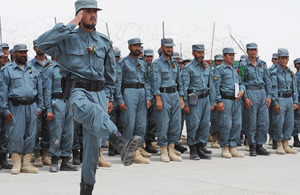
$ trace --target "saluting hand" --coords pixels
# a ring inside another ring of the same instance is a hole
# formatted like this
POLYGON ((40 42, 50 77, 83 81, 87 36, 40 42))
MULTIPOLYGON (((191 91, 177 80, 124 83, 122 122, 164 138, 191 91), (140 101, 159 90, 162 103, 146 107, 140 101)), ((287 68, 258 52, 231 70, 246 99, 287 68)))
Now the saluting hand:
POLYGON ((6 119, 7 119, 9 125, 10 125, 12 124, 12 120, 14 117, 12 113, 8 113, 10 114, 6 115, 6 119))
POLYGON ((76 26, 79 24, 82 18, 83 12, 83 10, 79 11, 78 13, 72 21, 69 22, 72 23, 76 26))

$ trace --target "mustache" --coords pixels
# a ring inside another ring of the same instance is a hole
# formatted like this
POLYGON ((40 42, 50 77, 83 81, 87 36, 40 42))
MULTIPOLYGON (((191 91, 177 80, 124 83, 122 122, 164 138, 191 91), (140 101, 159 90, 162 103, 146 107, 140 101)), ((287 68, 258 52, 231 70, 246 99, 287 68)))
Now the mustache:
POLYGON ((94 17, 92 17, 88 20, 93 21, 91 20, 96 20, 96 17, 92 16, 94 17))

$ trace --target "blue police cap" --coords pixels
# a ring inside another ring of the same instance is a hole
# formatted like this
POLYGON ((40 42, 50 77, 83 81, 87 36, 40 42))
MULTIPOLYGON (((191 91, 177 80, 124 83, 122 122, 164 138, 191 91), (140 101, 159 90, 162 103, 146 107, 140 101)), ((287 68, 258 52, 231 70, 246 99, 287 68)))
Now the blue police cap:
POLYGON ((219 54, 218 54, 214 56, 214 60, 224 60, 223 55, 219 54))
POLYGON ((232 48, 226 47, 228 48, 224 48, 222 51, 223 55, 228 54, 237 54, 233 51, 235 50, 232 48))
POLYGON ((181 58, 179 53, 177 52, 173 52, 172 57, 173 58, 181 58))
POLYGON ((77 0, 75 3, 75 10, 76 14, 81 10, 85 8, 89 8, 96 9, 98 11, 103 10, 97 7, 97 1, 95 0, 77 0))
POLYGON ((142 44, 140 39, 138 38, 133 38, 129 40, 128 41, 128 45, 130 46, 131 45, 138 44, 142 44))
POLYGON ((115 51, 115 56, 118 57, 122 56, 121 55, 121 51, 119 50, 115 50, 114 53, 115 51))
POLYGON ((144 50, 144 56, 154 56, 153 50, 149 49, 145 49, 147 50, 144 50))
POLYGON ((277 54, 278 52, 278 57, 282 57, 286 56, 289 57, 289 53, 287 49, 283 48, 279 48, 277 54))
POLYGON ((164 38, 162 39, 161 40, 161 45, 164 45, 168 47, 171 46, 175 46, 175 45, 172 38, 164 38))
POLYGON ((9 48, 9 45, 6 43, 2 43, 1 46, 1 48, 9 48))
POLYGON ((296 58, 294 61, 294 65, 295 65, 299 63, 300 63, 300 58, 296 58))
POLYGON ((192 51, 204 51, 205 50, 205 46, 202 44, 195 44, 193 45, 192 46, 192 51))
POLYGON ((246 46, 247 49, 258 49, 257 44, 255 43, 248 43, 246 46))
POLYGON ((272 59, 277 59, 278 58, 278 54, 277 53, 273 53, 272 55, 272 59))
POLYGON ((242 55, 241 54, 240 61, 246 60, 248 57, 248 55, 242 55))
POLYGON ((0 48, 0 56, 4 56, 3 50, 4 49, 0 48))
POLYGON ((27 46, 24 44, 18 44, 14 46, 13 50, 16 51, 28 51, 27 46))

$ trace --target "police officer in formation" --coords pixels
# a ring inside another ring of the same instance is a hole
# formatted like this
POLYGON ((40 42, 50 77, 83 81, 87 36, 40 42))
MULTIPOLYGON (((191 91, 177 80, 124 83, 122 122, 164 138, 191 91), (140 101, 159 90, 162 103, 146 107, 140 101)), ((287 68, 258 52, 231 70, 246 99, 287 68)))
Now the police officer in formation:
POLYGON ((210 111, 214 109, 215 105, 215 89, 212 78, 213 76, 212 71, 209 65, 203 62, 204 58, 205 48, 203 44, 192 45, 192 53, 195 59, 190 63, 186 65, 183 71, 183 77, 182 77, 184 88, 184 94, 185 106, 184 110, 186 114, 187 134, 187 144, 190 148, 190 159, 196 160, 205 159, 211 159, 207 154, 211 154, 211 151, 208 151, 205 147, 207 143, 208 139, 210 124, 210 111))
POLYGON ((115 87, 115 69, 116 65, 114 53, 110 40, 104 35, 96 31, 95 28, 97 21, 97 12, 101 10, 97 5, 97 1, 93 0, 86 1, 84 0, 77 0, 75 3, 76 16, 72 21, 65 25, 61 23, 56 24, 53 28, 40 36, 37 41, 37 45, 40 50, 59 60, 60 64, 60 73, 62 77, 62 87, 64 95, 68 105, 72 111, 74 119, 78 122, 83 125, 83 155, 82 174, 80 188, 80 194, 92 194, 95 181, 95 176, 102 143, 109 137, 110 143, 117 149, 121 156, 122 163, 126 166, 131 165, 134 160, 134 155, 141 143, 141 137, 135 136, 130 140, 126 140, 122 137, 114 123, 109 119, 108 108, 112 108, 113 95, 115 87), (80 26, 75 29, 78 24, 80 26))
MULTIPOLYGON (((300 113, 299 109, 296 109, 294 112, 294 126, 293 135, 294 141, 293 146, 296 147, 300 147, 300 143, 298 135, 300 132, 300 113)), ((295 74, 296 83, 297 87, 298 98, 299 98, 300 86, 300 71, 299 73, 300 65, 300 58, 298 58, 293 61, 295 67, 297 71, 295 74)), ((299 101, 298 102, 299 104, 299 101)))

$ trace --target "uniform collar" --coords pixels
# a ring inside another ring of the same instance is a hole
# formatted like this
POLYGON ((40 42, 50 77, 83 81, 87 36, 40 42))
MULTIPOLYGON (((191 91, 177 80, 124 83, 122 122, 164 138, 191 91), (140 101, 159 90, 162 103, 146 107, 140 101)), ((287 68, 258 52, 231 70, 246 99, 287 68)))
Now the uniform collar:
POLYGON ((131 56, 129 55, 128 55, 128 59, 133 63, 139 62, 138 61, 139 58, 135 59, 131 56))
POLYGON ((223 61, 223 66, 224 64, 225 68, 230 68, 231 69, 236 67, 234 65, 231 65, 231 66, 227 64, 224 62, 223 61))
MULTIPOLYGON (((12 64, 13 69, 19 68, 21 71, 21 69, 18 64, 14 61, 12 64)), ((28 68, 30 68, 30 66, 28 66, 28 62, 27 61, 24 67, 24 71, 28 68)))
POLYGON ((90 33, 85 30, 79 26, 78 31, 78 32, 83 39, 84 40, 86 40, 89 34, 90 35, 95 39, 97 38, 95 38, 96 36, 96 29, 90 33))
POLYGON ((171 58, 170 62, 166 59, 164 55, 160 55, 162 56, 160 57, 163 62, 165 62, 165 60, 168 64, 172 63, 171 64, 175 61, 171 58))
POLYGON ((288 66, 286 67, 286 71, 277 63, 278 70, 281 72, 289 72, 290 70, 288 66))
MULTIPOLYGON (((254 66, 250 60, 249 57, 246 59, 247 64, 250 64, 254 66)), ((261 60, 258 58, 256 58, 256 66, 260 64, 261 60)))

